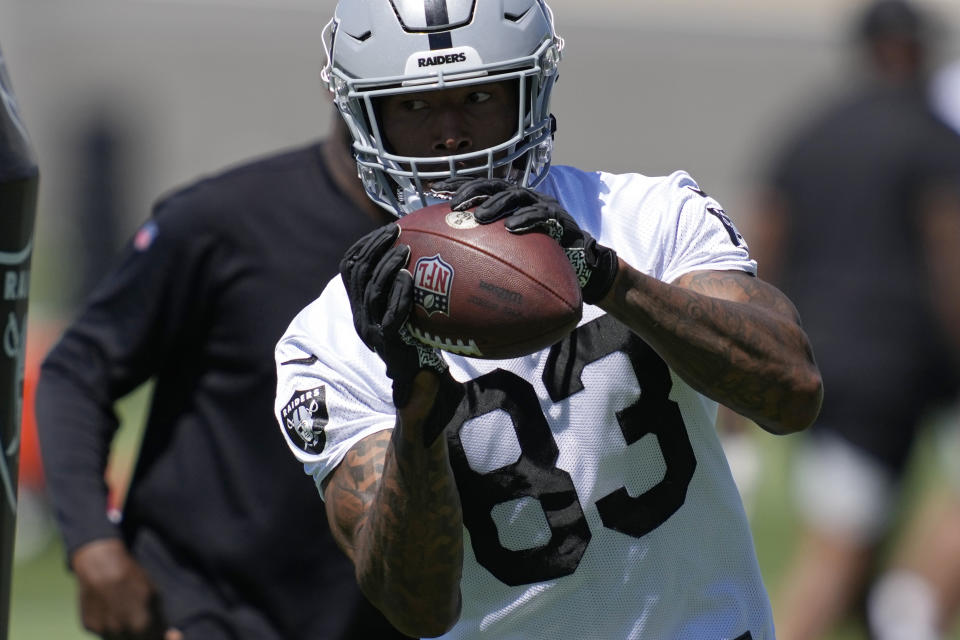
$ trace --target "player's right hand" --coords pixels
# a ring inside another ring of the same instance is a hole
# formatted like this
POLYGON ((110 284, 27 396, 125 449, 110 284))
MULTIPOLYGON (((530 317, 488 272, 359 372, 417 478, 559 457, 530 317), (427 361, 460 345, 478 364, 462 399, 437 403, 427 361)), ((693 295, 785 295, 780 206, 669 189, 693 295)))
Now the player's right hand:
POLYGON ((598 243, 592 236, 580 227, 572 215, 554 197, 495 178, 480 178, 469 180, 456 178, 436 183, 434 188, 453 193, 449 203, 453 210, 462 211, 474 208, 474 218, 482 225, 505 217, 504 226, 512 233, 540 232, 548 235, 560 244, 576 273, 585 303, 596 304, 605 296, 612 286, 616 277, 619 263, 615 251, 598 243))
POLYGON ((73 552, 70 562, 78 581, 81 616, 85 629, 107 640, 182 640, 182 634, 174 629, 167 628, 161 612, 159 595, 144 570, 133 558, 122 541, 118 539, 101 539, 82 545, 73 552))
POLYGON ((410 399, 413 380, 417 373, 426 369, 443 375, 448 369, 438 350, 421 343, 411 335, 405 325, 413 306, 413 277, 405 268, 411 251, 407 245, 392 246, 400 231, 398 225, 392 223, 373 231, 360 239, 345 252, 340 264, 340 271, 350 302, 356 331, 366 346, 378 354, 386 365, 386 372, 393 382, 393 402, 398 409, 405 407, 410 399))

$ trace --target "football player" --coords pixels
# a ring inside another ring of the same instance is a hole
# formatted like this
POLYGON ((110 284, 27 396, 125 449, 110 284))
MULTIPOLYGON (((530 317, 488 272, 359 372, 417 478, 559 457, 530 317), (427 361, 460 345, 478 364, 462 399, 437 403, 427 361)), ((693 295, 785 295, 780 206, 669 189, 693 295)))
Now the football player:
POLYGON ((567 338, 548 349, 507 361, 477 360, 439 352, 413 340, 403 326, 415 299, 404 245, 393 246, 399 229, 391 223, 360 239, 343 257, 340 276, 294 319, 276 351, 278 378, 276 411, 285 439, 321 491, 336 539, 352 560, 362 589, 398 628, 411 635, 457 638, 569 638, 774 639, 772 618, 745 515, 713 425, 718 401, 729 405, 776 434, 803 430, 815 419, 821 399, 821 378, 793 305, 780 292, 757 278, 746 244, 722 209, 682 170, 665 177, 611 174, 550 165, 555 124, 548 107, 565 42, 556 34, 551 10, 543 0, 477 1, 469 0, 341 0, 326 31, 328 62, 324 75, 351 133, 361 178, 370 197, 399 217, 445 196, 456 210, 472 209, 479 224, 502 218, 515 233, 548 233, 564 247, 579 278, 585 303, 581 323, 567 338), (301 425, 307 419, 315 432, 304 440, 301 425))

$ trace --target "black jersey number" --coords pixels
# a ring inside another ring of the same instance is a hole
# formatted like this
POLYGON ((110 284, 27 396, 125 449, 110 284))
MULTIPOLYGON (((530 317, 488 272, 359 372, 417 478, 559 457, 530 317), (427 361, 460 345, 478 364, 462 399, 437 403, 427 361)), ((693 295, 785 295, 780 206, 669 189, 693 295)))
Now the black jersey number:
MULTIPOLYGON (((531 383, 512 373, 499 369, 469 382, 455 420, 457 427, 448 432, 451 460, 461 497, 464 518, 478 562, 504 583, 512 586, 549 580, 574 573, 592 536, 570 475, 555 465, 560 453, 531 383), (517 461, 484 474, 471 469, 459 433, 465 422, 499 409, 509 416, 522 452, 517 461), (531 497, 539 502, 551 532, 550 541, 533 549, 510 550, 501 545, 492 511, 497 504, 531 497)), ((550 351, 542 378, 552 401, 559 402, 584 389, 581 374, 586 366, 617 351, 627 354, 642 391, 640 399, 615 414, 627 446, 652 433, 658 441, 666 468, 664 479, 644 493, 632 498, 624 486, 597 501, 596 506, 605 527, 639 538, 660 526, 682 506, 697 463, 678 405, 669 398, 672 382, 668 367, 652 349, 620 323, 605 315, 580 327, 550 351)))

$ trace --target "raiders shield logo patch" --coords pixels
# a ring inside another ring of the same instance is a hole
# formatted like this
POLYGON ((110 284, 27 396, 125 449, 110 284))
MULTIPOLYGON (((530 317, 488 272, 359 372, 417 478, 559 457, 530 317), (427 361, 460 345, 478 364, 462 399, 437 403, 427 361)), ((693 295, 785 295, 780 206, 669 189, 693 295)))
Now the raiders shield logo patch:
POLYGON ((444 261, 439 255, 421 258, 416 263, 413 271, 414 285, 414 302, 428 314, 439 313, 449 315, 449 301, 455 273, 452 266, 444 261))
POLYGON ((324 428, 328 421, 328 414, 325 402, 325 387, 321 386, 305 391, 297 390, 281 411, 281 418, 288 435, 297 447, 309 454, 318 454, 323 451, 326 441, 324 428))

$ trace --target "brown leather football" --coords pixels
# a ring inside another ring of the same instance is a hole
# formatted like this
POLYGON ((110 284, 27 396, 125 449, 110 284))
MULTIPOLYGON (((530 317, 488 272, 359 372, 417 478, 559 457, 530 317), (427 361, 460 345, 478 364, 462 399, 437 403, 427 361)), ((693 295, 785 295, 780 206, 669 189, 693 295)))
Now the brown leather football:
POLYGON ((577 327, 582 311, 581 293, 573 270, 563 251, 555 241, 541 233, 513 234, 506 230, 501 220, 485 225, 477 223, 471 211, 453 212, 445 202, 418 210, 399 219, 401 232, 397 242, 410 246, 411 254, 407 268, 414 277, 414 307, 408 325, 413 335, 423 342, 447 351, 474 358, 501 359, 523 356, 552 345, 577 327))

